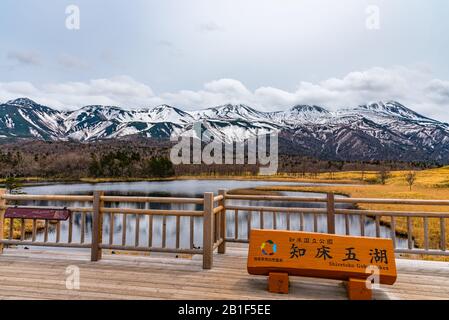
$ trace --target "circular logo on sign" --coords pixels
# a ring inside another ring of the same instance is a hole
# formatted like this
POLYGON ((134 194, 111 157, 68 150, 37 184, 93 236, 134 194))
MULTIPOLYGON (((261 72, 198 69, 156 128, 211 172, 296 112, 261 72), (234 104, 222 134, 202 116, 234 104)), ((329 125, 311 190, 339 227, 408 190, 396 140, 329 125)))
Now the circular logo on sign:
POLYGON ((266 240, 268 241, 263 242, 261 246, 261 250, 263 255, 273 255, 276 253, 277 249, 277 245, 271 240, 266 240))

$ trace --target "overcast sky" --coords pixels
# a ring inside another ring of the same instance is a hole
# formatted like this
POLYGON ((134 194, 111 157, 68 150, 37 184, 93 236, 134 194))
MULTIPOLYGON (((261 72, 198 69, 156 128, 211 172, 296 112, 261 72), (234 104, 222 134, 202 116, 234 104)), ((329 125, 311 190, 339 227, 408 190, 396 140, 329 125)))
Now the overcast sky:
POLYGON ((59 109, 71 109, 89 104, 109 104, 132 108, 168 103, 187 110, 204 108, 227 103, 243 103, 265 110, 282 110, 297 104, 319 104, 331 109, 379 100, 396 100, 421 113, 442 120, 449 121, 449 2, 445 0, 148 0, 46 0, 0 0, 0 102, 24 96, 59 109), (73 4, 80 8, 80 30, 66 29, 66 7, 73 4), (379 9, 379 29, 371 29, 377 25, 372 5, 379 9))

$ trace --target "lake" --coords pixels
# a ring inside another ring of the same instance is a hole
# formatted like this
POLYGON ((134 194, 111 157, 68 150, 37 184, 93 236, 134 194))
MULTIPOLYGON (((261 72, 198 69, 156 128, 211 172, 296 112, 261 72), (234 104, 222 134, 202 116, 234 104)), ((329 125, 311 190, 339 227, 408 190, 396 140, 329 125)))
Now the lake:
MULTIPOLYGON (((98 190, 104 191, 106 195, 125 196, 190 197, 202 197, 204 192, 212 192, 217 193, 219 189, 252 188, 262 186, 294 185, 301 186, 318 185, 307 183, 249 180, 176 180, 168 181, 118 182, 92 184, 88 183, 58 184, 44 184, 23 187, 23 191, 29 194, 42 194, 89 195, 98 190)), ((299 207, 316 208, 325 207, 326 203, 307 203, 228 200, 227 203, 231 205, 244 205, 286 207, 299 207)), ((203 210, 200 205, 178 204, 155 204, 111 203, 110 206, 115 207, 126 208, 203 210)), ((104 218, 103 238, 105 243, 109 238, 109 233, 113 231, 114 243, 120 243, 122 235, 122 217, 118 213, 114 217, 114 230, 109 230, 109 217, 107 213, 104 218)), ((190 217, 181 217, 180 247, 186 248, 190 245, 189 234, 190 217)), ((155 216, 153 223, 153 243, 155 247, 162 243, 162 217, 155 216)), ((175 217, 167 217, 167 247, 174 246, 176 231, 175 217)), ((127 244, 132 245, 135 238, 135 231, 136 217, 128 214, 126 223, 127 237, 127 244)), ((84 202, 64 203, 54 201, 31 201, 26 205, 47 206, 89 206, 84 202)), ((143 242, 139 245, 144 246, 147 238, 148 220, 145 216, 139 216, 140 222, 139 238, 143 242)), ((202 225, 201 218, 194 218, 195 234, 194 242, 196 246, 202 246, 202 225)), ((248 212, 241 212, 242 216, 239 220, 239 238, 247 238, 247 222, 248 212)), ((80 229, 81 214, 74 214, 73 237, 75 242, 80 238, 81 227, 80 229)), ((360 235, 360 222, 357 216, 350 216, 350 223, 351 235, 360 235)), ((293 192, 280 192, 284 196, 326 197, 326 194, 316 193, 293 192)), ((375 236, 375 222, 367 217, 365 221, 365 236, 375 236)), ((234 214, 227 214, 227 237, 234 237, 234 214)), ((336 215, 336 233, 345 234, 345 223, 343 215, 336 215)), ((286 214, 277 213, 276 224, 278 229, 285 229, 287 222, 286 214)), ((313 231, 313 214, 304 214, 305 231, 313 231)), ((318 232, 326 232, 327 224, 326 215, 318 215, 318 232)), ((299 214, 291 214, 291 230, 299 230, 299 214)), ((90 241, 91 215, 86 215, 87 227, 85 233, 85 241, 90 241)), ((68 223, 64 221, 61 225, 61 240, 66 241, 68 232, 68 223)), ((381 237, 390 238, 390 228, 381 225, 381 237)), ((407 248, 407 239, 396 237, 397 247, 407 248)), ((273 228, 273 223, 270 213, 266 213, 265 228, 273 228)), ((255 212, 251 220, 253 229, 259 227, 257 218, 259 214, 255 212)), ((49 241, 54 241, 56 237, 55 228, 51 227, 49 235, 49 241)), ((43 241, 43 233, 39 233, 36 241, 43 241)), ((347 204, 337 204, 337 208, 348 208, 347 204)))

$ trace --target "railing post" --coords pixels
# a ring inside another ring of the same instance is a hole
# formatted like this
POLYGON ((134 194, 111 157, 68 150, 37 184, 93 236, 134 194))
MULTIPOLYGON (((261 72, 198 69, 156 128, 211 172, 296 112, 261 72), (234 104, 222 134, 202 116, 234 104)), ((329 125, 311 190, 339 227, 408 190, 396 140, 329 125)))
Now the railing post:
MULTIPOLYGON (((3 240, 4 236, 4 217, 5 211, 2 207, 6 205, 6 200, 1 197, 6 194, 6 190, 4 189, 0 189, 0 240, 3 240)), ((3 245, 4 244, 0 243, 0 254, 4 253, 3 252, 3 245)))
POLYGON ((213 212, 214 202, 214 193, 210 192, 206 192, 204 195, 204 204, 203 227, 203 269, 211 269, 213 264, 213 242, 214 236, 213 238, 214 216, 213 212))
POLYGON ((327 193, 327 219, 328 233, 331 234, 335 234, 335 198, 334 193, 327 193))
POLYGON ((101 191, 95 191, 93 199, 93 208, 92 231, 91 255, 91 261, 96 261, 101 260, 102 256, 102 251, 101 247, 102 241, 102 233, 103 219, 101 210, 103 206, 103 202, 102 202, 101 198, 105 193, 101 191))
POLYGON ((220 221, 219 232, 221 236, 222 242, 219 246, 218 249, 218 253, 221 254, 225 254, 226 250, 226 209, 225 204, 226 190, 224 189, 220 189, 218 193, 219 195, 223 196, 223 200, 220 200, 218 204, 219 206, 223 206, 224 209, 220 212, 220 221))

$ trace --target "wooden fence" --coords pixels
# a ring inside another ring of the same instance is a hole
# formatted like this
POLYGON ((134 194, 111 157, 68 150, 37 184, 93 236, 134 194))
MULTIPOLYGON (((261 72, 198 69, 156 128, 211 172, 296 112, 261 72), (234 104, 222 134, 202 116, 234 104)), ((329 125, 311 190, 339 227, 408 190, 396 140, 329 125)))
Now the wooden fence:
MULTIPOLYGON (((98 261, 102 255, 102 249, 193 254, 203 254, 203 268, 211 269, 213 261, 213 251, 217 248, 219 253, 225 253, 224 230, 224 195, 215 196, 211 193, 205 193, 203 198, 144 197, 133 197, 105 196, 103 192, 96 192, 91 196, 47 195, 12 195, 0 190, 0 230, 3 230, 5 209, 9 207, 16 207, 10 202, 27 201, 54 201, 72 203, 77 201, 90 204, 88 206, 76 207, 67 207, 73 214, 69 217, 67 239, 61 239, 60 221, 55 222, 55 241, 49 241, 49 221, 44 221, 32 218, 31 239, 26 239, 25 225, 28 220, 20 218, 20 239, 13 238, 13 229, 14 219, 9 219, 9 230, 7 239, 3 239, 4 235, 0 231, 0 252, 4 245, 17 245, 78 248, 91 248, 91 261, 98 261), (121 208, 108 207, 105 203, 136 203, 147 204, 151 203, 178 204, 192 204, 202 206, 203 210, 168 210, 121 208), (109 230, 114 230, 115 215, 122 215, 121 233, 122 231, 121 243, 114 243, 113 231, 109 233, 109 239, 103 239, 103 226, 104 217, 109 215, 109 230), (190 221, 190 228, 189 232, 190 244, 188 248, 181 248, 180 243, 180 217, 188 217, 190 221), (167 247, 166 221, 168 217, 176 217, 176 238, 174 247, 167 247), (153 241, 153 221, 155 216, 162 216, 162 245, 155 245, 153 241), (193 219, 197 217, 202 218, 203 232, 203 238, 201 246, 196 247, 193 240, 195 235, 193 219), (127 215, 135 215, 135 229, 133 245, 127 244, 127 215), (140 218, 143 214, 148 220, 146 233, 148 237, 146 246, 142 246, 140 236, 140 218), (78 239, 73 238, 73 226, 75 217, 80 220, 80 234, 78 239), (43 241, 36 241, 38 222, 44 224, 43 231, 44 237, 43 241), (86 240, 87 230, 91 235, 91 241, 86 240), (89 215, 91 222, 89 227, 86 221, 89 215)), ((36 209, 49 207, 28 206, 36 209)))
POLYGON ((96 192, 92 195, 83 196, 65 195, 18 195, 6 194, 4 190, 0 190, 0 230, 4 230, 5 216, 5 209, 14 206, 21 202, 38 201, 56 201, 64 203, 72 203, 81 202, 88 205, 68 208, 73 214, 69 217, 67 237, 62 240, 60 226, 62 222, 51 222, 31 218, 31 236, 26 238, 26 219, 20 219, 20 228, 19 237, 13 237, 14 219, 10 219, 8 237, 0 233, 0 253, 5 245, 16 245, 77 248, 90 248, 92 262, 101 259, 102 249, 194 254, 203 254, 203 268, 208 269, 212 268, 214 250, 223 255, 226 250, 226 242, 248 242, 248 235, 251 228, 266 228, 268 215, 270 220, 269 229, 306 230, 305 217, 312 215, 314 232, 336 233, 336 221, 344 221, 343 234, 351 235, 352 223, 356 218, 359 222, 359 235, 364 236, 367 220, 375 225, 375 237, 381 237, 381 226, 386 223, 384 217, 389 218, 390 236, 395 243, 397 253, 426 254, 448 256, 446 248, 446 222, 449 217, 449 212, 411 211, 388 211, 362 210, 355 207, 339 208, 338 204, 354 205, 362 203, 381 204, 400 204, 418 206, 449 206, 449 201, 423 200, 373 199, 340 198, 328 193, 326 198, 279 196, 249 195, 232 195, 221 189, 216 197, 212 192, 204 193, 203 198, 139 197, 105 196, 103 192, 96 192), (197 210, 171 209, 166 210, 113 207, 112 203, 127 204, 131 203, 148 204, 152 203, 165 204, 187 204, 197 206, 197 210), (406 220, 407 247, 396 247, 396 222, 406 220), (412 219, 421 219, 424 244, 422 248, 415 248, 412 219), (439 247, 432 247, 429 238, 429 220, 439 220, 439 247), (187 227, 190 241, 187 247, 180 245, 181 217, 186 217, 190 222, 187 227), (170 217, 175 217, 175 238, 173 247, 167 244, 166 220, 170 217), (246 202, 257 201, 286 203, 295 203, 293 207, 281 206, 255 206, 250 204, 236 205, 229 202, 246 202), (161 226, 162 232, 160 245, 153 243, 153 225, 155 216, 161 217, 161 226), (130 214, 136 216, 134 238, 131 246, 127 234, 127 218, 130 214), (198 247, 194 245, 195 231, 194 219, 200 219, 202 227, 202 243, 198 247), (116 216, 121 216, 121 242, 114 241, 114 222, 116 216), (144 215, 146 220, 146 246, 140 238, 140 219, 144 215), (73 234, 74 219, 79 220, 80 230, 79 238, 75 238, 73 234), (108 215, 109 239, 103 239, 103 225, 108 215), (49 222, 55 230, 54 242, 49 239, 49 222), (321 207, 314 208, 298 206, 297 204, 321 204, 321 207), (37 241, 38 224, 43 235, 43 240, 37 241), (285 219, 283 225, 278 224, 278 218, 282 215, 285 219), (246 229, 244 233, 240 228, 243 224, 246 229), (92 236, 86 240, 86 232, 92 236), (91 223, 86 222, 88 216, 91 223))
POLYGON ((312 215, 313 222, 311 231, 316 232, 336 233, 336 218, 341 217, 344 224, 342 234, 353 235, 350 221, 358 220, 359 231, 357 235, 366 236, 367 221, 371 221, 375 228, 375 232, 372 236, 381 238, 381 226, 387 226, 389 233, 388 237, 393 239, 396 253, 418 254, 448 256, 447 245, 446 225, 449 220, 449 212, 427 211, 404 211, 368 210, 358 209, 355 205, 360 204, 406 205, 417 207, 422 206, 449 207, 449 200, 376 199, 370 198, 354 198, 336 197, 330 192, 326 197, 301 197, 279 196, 241 195, 225 195, 226 200, 278 202, 299 202, 304 204, 317 203, 323 204, 323 208, 295 207, 256 206, 248 205, 225 205, 226 210, 234 216, 233 237, 226 236, 225 241, 230 242, 248 242, 248 237, 240 235, 241 215, 245 216, 244 224, 248 230, 243 233, 248 236, 250 228, 266 229, 267 215, 273 220, 269 225, 270 229, 301 230, 306 231, 305 215, 312 215), (429 238, 430 231, 429 226, 430 221, 440 226, 438 232, 432 231, 432 239, 439 237, 437 245, 432 247, 429 238), (414 232, 422 233, 423 241, 423 246, 417 249, 415 245, 414 232), (406 247, 397 247, 397 239, 406 236, 406 247), (278 215, 284 215, 286 222, 284 226, 278 227, 278 215), (397 232, 397 222, 405 225, 405 230, 397 232), (293 226, 291 222, 292 216, 298 216, 297 225, 293 226), (352 207, 346 208, 338 208, 337 204, 345 204, 352 207), (324 217, 325 225, 320 225, 319 220, 320 216, 324 217), (417 224, 421 230, 414 230, 417 224), (414 223, 418 218, 422 223, 414 223))

